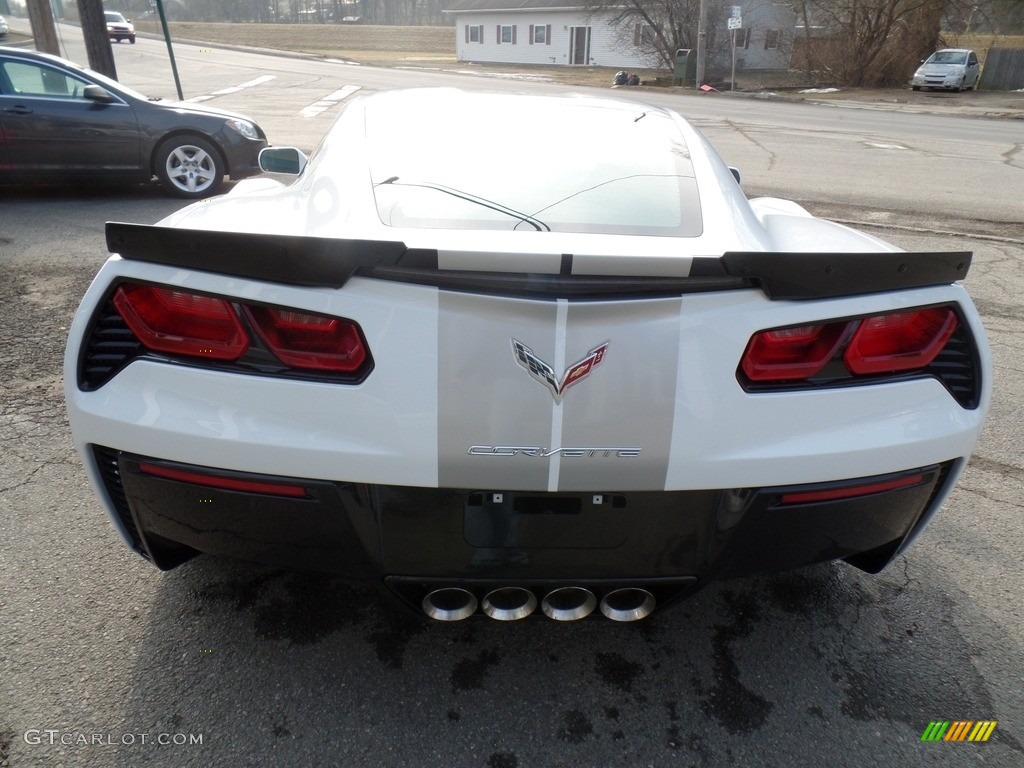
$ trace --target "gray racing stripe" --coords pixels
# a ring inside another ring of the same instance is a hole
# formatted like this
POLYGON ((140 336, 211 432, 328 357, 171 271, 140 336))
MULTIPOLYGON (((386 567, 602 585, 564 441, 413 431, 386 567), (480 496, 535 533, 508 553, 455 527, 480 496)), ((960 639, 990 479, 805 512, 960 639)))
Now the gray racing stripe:
POLYGON ((679 342, 680 299, 621 302, 561 303, 523 300, 442 292, 439 299, 438 396, 438 477, 440 486, 484 490, 595 491, 659 490, 664 489, 672 430, 679 342), (574 384, 558 392, 568 372, 606 342, 609 346, 574 384))
POLYGON ((570 366, 597 343, 609 341, 601 364, 583 381, 569 389, 563 398, 562 446, 617 446, 641 448, 639 457, 562 457, 559 491, 590 491, 664 490, 673 425, 679 352, 679 328, 680 298, 643 301, 569 304, 566 362, 570 366))
POLYGON ((555 333, 556 305, 551 302, 535 302, 441 291, 439 299, 438 356, 438 479, 441 487, 489 490, 544 490, 548 482, 548 460, 515 454, 468 454, 470 446, 513 447, 546 447, 551 439, 552 397, 545 388, 531 379, 515 360, 510 338, 514 336, 531 340, 541 354, 552 355, 555 333))

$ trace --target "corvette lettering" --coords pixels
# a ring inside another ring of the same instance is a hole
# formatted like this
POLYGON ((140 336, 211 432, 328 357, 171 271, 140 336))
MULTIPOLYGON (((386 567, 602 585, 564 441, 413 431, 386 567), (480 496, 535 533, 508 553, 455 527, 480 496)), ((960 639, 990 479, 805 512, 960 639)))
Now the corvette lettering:
POLYGON ((554 369, 534 354, 533 350, 521 342, 513 338, 511 342, 517 363, 527 371, 529 375, 549 389, 556 403, 560 403, 565 391, 570 387, 587 377, 602 361, 608 347, 607 341, 589 351, 585 357, 568 368, 560 381, 556 378, 554 369))
POLYGON ((556 455, 573 458, 579 457, 598 458, 634 458, 639 456, 643 449, 636 447, 568 447, 550 448, 535 446, 509 446, 473 445, 466 451, 469 455, 492 456, 506 457, 519 455, 529 457, 548 458, 556 455))

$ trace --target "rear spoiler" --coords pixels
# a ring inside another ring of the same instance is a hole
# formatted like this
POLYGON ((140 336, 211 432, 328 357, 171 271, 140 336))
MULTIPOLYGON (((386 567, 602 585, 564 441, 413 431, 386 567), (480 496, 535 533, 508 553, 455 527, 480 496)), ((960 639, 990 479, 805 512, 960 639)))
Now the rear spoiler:
POLYGON ((110 222, 106 226, 107 249, 123 258, 289 285, 340 288, 354 275, 432 286, 450 290, 538 298, 620 298, 661 296, 759 287, 771 300, 795 300, 839 297, 948 284, 966 278, 972 257, 972 252, 787 253, 783 252, 728 252, 720 258, 693 258, 688 277, 573 275, 571 254, 560 254, 558 273, 547 274, 440 269, 438 250, 410 249, 398 241, 358 240, 211 231, 110 222))

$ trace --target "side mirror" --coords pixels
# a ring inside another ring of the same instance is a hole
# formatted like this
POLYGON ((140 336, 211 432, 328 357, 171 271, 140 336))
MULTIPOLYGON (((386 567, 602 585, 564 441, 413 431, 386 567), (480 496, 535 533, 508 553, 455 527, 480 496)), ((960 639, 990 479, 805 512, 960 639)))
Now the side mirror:
POLYGON ((730 166, 729 169, 738 184, 742 183, 741 182, 741 175, 739 169, 735 167, 730 166))
POLYGON ((103 103, 112 103, 118 100, 115 96, 98 85, 87 85, 83 90, 82 95, 85 99, 96 102, 103 103))
POLYGON ((258 157, 259 166, 264 172, 297 175, 301 174, 309 159, 301 150, 291 147, 269 147, 261 150, 258 157))

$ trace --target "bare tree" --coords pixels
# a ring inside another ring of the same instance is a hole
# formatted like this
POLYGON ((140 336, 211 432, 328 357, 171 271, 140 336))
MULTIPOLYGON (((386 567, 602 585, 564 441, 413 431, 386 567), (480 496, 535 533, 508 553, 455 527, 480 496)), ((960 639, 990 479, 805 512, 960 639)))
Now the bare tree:
POLYGON ((946 0, 798 0, 794 8, 803 25, 802 49, 799 55, 806 70, 825 77, 839 85, 870 87, 902 85, 906 83, 918 62, 932 52, 939 41, 941 20, 946 7, 946 0))
MULTIPOLYGON (((700 0, 615 0, 610 3, 605 0, 587 0, 592 20, 597 18, 610 23, 618 29, 619 37, 624 48, 632 47, 646 54, 654 67, 673 68, 677 50, 697 48, 700 0)), ((705 81, 728 76, 731 57, 731 34, 728 30, 727 21, 732 5, 744 5, 745 13, 773 3, 767 0, 705 0, 705 81)), ((781 34, 777 44, 780 49, 791 52, 792 29, 781 34)))
MULTIPOLYGON (((851 86, 885 86, 905 83, 919 60, 932 52, 937 44, 947 0, 790 0, 791 7, 802 23, 801 38, 796 54, 803 68, 837 84, 851 86)), ((593 15, 608 19, 618 28, 623 40, 650 52, 653 60, 666 67, 673 66, 676 49, 696 47, 699 0, 585 0, 593 15)), ((706 47, 708 63, 727 55, 728 41, 725 20, 730 4, 752 5, 731 0, 706 0, 706 47)), ((987 2, 1020 3, 1024 0, 981 0, 987 2)))
POLYGON ((618 30, 624 44, 630 44, 649 54, 653 62, 665 67, 672 67, 677 49, 696 48, 699 7, 699 0, 625 0, 612 4, 604 0, 587 0, 586 4, 593 16, 599 14, 618 30))

